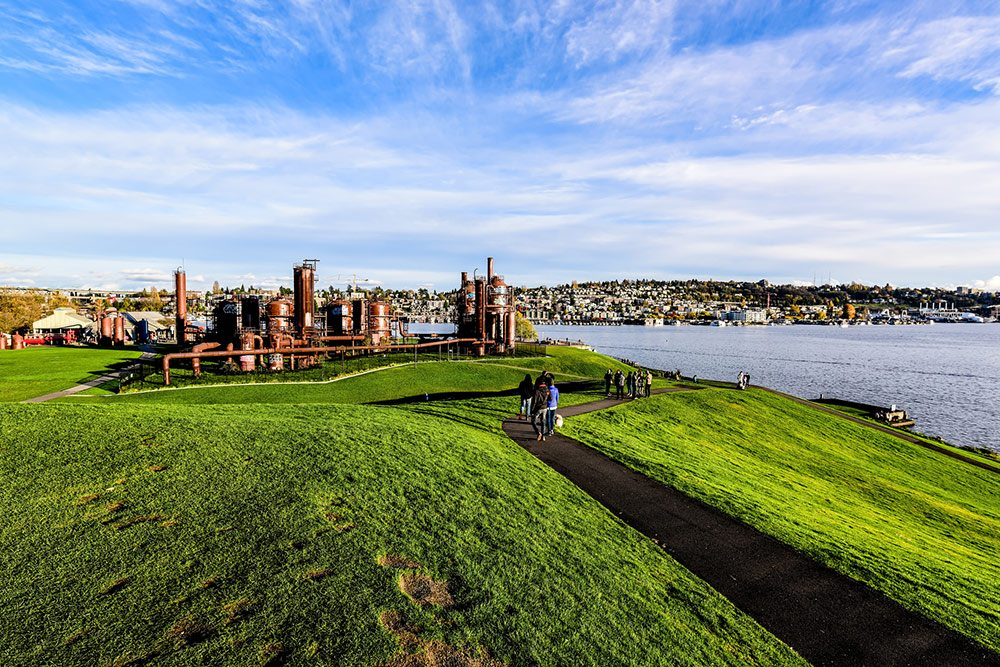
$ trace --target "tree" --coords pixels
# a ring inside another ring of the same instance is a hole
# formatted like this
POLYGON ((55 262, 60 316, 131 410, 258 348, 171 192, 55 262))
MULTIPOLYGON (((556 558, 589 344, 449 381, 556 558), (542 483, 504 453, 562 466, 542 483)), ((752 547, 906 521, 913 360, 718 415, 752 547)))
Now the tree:
POLYGON ((217 294, 221 292, 221 288, 219 283, 216 279, 216 281, 214 281, 212 285, 211 292, 213 294, 217 294))
POLYGON ((34 322, 42 317, 43 297, 35 292, 30 292, 22 294, 0 292, 0 334, 30 327, 34 322))
POLYGON ((520 340, 535 341, 538 339, 538 335, 533 325, 521 312, 516 312, 515 337, 520 340))
POLYGON ((853 320, 856 316, 856 310, 854 305, 850 303, 845 303, 843 310, 843 317, 846 319, 853 320))

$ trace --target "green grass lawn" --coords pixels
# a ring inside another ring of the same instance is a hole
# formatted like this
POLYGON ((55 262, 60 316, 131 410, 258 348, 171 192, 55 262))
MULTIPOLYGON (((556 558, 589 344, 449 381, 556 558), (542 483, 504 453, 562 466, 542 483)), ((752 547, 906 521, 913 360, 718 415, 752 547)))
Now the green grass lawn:
POLYGON ((0 405, 0 499, 5 509, 0 528, 0 594, 0 663, 65 665, 200 664, 381 665, 405 653, 462 651, 469 657, 485 652, 508 664, 637 665, 690 664, 800 664, 798 657, 650 542, 625 526, 590 498, 497 432, 492 413, 505 398, 463 400, 452 413, 427 413, 428 406, 148 405, 118 398, 98 404, 0 405), (414 604, 399 588, 417 573, 440 606, 414 604), (411 570, 382 566, 378 559, 388 554, 413 561, 411 570))
POLYGON ((997 493, 999 476, 882 433, 762 391, 711 389, 667 395, 575 418, 567 423, 567 434, 650 476, 721 509, 830 566, 886 593, 906 606, 959 631, 995 650, 1000 650, 1000 497, 997 493))
MULTIPOLYGON (((140 356, 141 352, 134 350, 84 348, 47 346, 32 347, 22 350, 12 350, 0 351, 0 402, 20 401, 71 387, 96 378, 105 373, 110 365, 140 356)), ((90 391, 107 393, 105 389, 90 391)))
MULTIPOLYGON (((449 393, 505 391, 515 388, 527 373, 534 377, 544 368, 555 374, 557 385, 560 381, 601 380, 608 364, 618 363, 590 352, 569 348, 555 348, 550 358, 493 358, 480 361, 433 361, 399 365, 363 375, 348 376, 333 382, 319 383, 318 370, 302 372, 315 374, 304 378, 317 380, 314 384, 256 385, 243 384, 237 375, 232 385, 131 392, 114 397, 114 401, 183 404, 283 403, 292 404, 319 403, 362 403, 402 399, 406 397, 449 393)), ((304 379, 299 373, 269 376, 279 381, 283 376, 294 382, 304 379)), ((78 402, 85 399, 73 397, 64 400, 78 402)), ((516 400, 511 402, 516 412, 516 400)))

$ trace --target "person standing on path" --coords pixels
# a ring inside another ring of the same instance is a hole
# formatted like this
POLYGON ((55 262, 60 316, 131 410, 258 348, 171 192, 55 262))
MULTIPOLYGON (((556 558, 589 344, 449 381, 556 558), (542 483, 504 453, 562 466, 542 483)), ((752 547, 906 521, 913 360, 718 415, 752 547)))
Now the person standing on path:
POLYGON ((533 395, 531 401, 531 422, 537 441, 544 441, 549 393, 548 387, 543 380, 535 383, 533 395))
POLYGON ((546 432, 548 436, 554 435, 556 412, 558 405, 559 391, 555 384, 554 379, 547 382, 549 393, 549 397, 547 405, 547 418, 546 422, 547 428, 546 432))
POLYGON ((646 374, 645 393, 645 397, 651 397, 651 389, 653 378, 653 374, 651 370, 647 370, 646 374))
POLYGON ((604 376, 604 380, 605 388, 606 398, 611 398, 611 385, 613 381, 614 377, 613 371, 609 368, 604 376))
POLYGON ((530 374, 526 374, 524 378, 518 386, 518 393, 521 400, 520 409, 518 416, 519 419, 529 419, 531 412, 531 405, 534 389, 530 374))
POLYGON ((623 397, 623 392, 625 381, 624 373, 620 369, 615 372, 614 378, 614 382, 616 389, 616 398, 620 401, 623 397))

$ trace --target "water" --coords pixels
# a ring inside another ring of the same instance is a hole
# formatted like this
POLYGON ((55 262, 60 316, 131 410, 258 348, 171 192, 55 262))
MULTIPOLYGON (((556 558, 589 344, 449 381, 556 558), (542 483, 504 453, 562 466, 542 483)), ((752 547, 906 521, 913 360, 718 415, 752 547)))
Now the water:
POLYGON ((831 397, 904 409, 917 421, 916 430, 958 444, 991 448, 1000 451, 1000 324, 941 324, 933 326, 873 326, 844 328, 828 326, 729 327, 537 326, 540 338, 582 340, 600 352, 664 370, 680 369, 684 375, 735 381, 740 370, 750 373, 752 382, 806 398, 831 397))

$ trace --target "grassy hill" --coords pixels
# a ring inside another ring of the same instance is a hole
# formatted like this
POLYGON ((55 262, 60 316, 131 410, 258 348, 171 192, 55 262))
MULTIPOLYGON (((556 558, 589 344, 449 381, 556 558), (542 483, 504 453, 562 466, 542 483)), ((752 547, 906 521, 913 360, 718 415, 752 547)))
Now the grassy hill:
POLYGON ((1000 476, 871 429, 764 392, 710 388, 699 391, 666 395, 569 420, 567 434, 648 475, 717 507, 838 570, 883 591, 906 606, 970 636, 1000 652, 1000 476))
MULTIPOLYGON (((386 370, 330 384, 187 389, 38 405, 0 405, 0 498, 6 513, 0 528, 0 569, 9 575, 0 592, 0 663, 16 665, 259 664, 413 665, 570 664, 576 665, 743 664, 802 664, 791 650, 568 482, 501 435, 498 418, 514 410, 514 397, 489 394, 523 378, 523 359, 513 368, 491 363, 434 364, 386 370), (458 386, 487 393, 481 398, 390 406, 348 404, 458 386), (198 405, 220 396, 231 404, 198 405)), ((543 362, 558 374, 569 365, 587 374, 608 360, 573 351, 543 362)))
MULTIPOLYGON (((110 365, 140 356, 140 352, 132 350, 114 349, 68 348, 48 346, 39 346, 16 351, 8 350, 0 352, 0 402, 18 401, 69 388, 75 385, 95 379, 105 373, 110 365)), ((108 393, 98 389, 91 389, 95 393, 108 393)))

